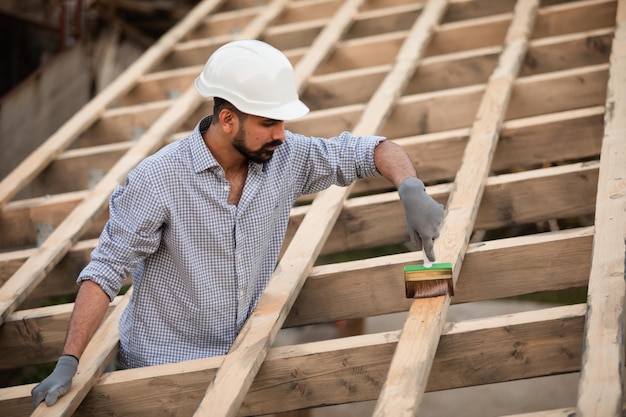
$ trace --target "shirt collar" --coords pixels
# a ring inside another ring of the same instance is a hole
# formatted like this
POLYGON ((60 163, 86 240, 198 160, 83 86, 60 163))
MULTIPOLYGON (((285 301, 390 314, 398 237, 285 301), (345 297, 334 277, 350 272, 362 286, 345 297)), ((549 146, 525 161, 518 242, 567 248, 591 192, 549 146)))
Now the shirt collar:
POLYGON ((198 173, 214 167, 219 167, 219 164, 206 145, 202 136, 208 129, 211 123, 212 116, 207 116, 200 121, 191 133, 191 151, 193 167, 195 172, 198 173))

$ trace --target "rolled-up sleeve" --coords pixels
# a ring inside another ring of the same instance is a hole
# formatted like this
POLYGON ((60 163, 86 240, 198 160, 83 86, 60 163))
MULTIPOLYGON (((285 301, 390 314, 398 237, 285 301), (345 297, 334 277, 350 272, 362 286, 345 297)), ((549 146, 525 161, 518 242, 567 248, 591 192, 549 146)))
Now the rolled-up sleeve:
POLYGON ((91 261, 82 271, 77 280, 79 284, 85 280, 90 280, 100 285, 111 300, 118 294, 124 282, 140 263, 145 258, 156 251, 160 243, 163 224, 166 220, 165 211, 155 191, 154 182, 149 180, 141 168, 129 173, 125 186, 118 186, 111 196, 109 206, 109 219, 104 228, 97 246, 91 254, 91 261))

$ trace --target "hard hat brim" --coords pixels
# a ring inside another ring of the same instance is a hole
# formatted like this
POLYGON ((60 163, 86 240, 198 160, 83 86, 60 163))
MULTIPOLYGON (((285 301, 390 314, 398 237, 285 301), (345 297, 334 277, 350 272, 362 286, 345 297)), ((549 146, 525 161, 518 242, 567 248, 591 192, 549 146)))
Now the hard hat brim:
POLYGON ((275 108, 261 110, 254 112, 243 110, 243 112, 276 120, 285 121, 293 120, 304 116, 309 113, 309 108, 304 103, 299 100, 295 100, 291 102, 275 108))
POLYGON ((194 83, 196 91, 202 96, 206 98, 218 97, 230 102, 239 110, 244 113, 277 120, 286 121, 293 120, 304 116, 309 113, 309 109, 299 98, 292 101, 278 106, 265 105, 261 107, 248 105, 240 100, 234 95, 225 90, 215 87, 206 85, 199 76, 194 83))

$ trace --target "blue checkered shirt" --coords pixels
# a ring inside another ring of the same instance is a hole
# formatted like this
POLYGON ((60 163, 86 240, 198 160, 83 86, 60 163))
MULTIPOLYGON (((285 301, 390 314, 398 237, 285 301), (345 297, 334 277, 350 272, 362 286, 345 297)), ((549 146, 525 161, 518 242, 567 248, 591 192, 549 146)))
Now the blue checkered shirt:
POLYGON ((99 284, 111 299, 117 295, 127 277, 133 276, 133 295, 120 320, 120 358, 122 365, 131 368, 225 354, 254 308, 275 268, 287 226, 291 207, 298 196, 320 191, 334 184, 344 187, 359 178, 379 175, 373 161, 373 152, 381 137, 355 137, 345 132, 336 138, 326 139, 307 137, 286 131, 286 141, 275 150, 273 158, 262 164, 250 162, 248 176, 238 206, 227 204, 230 187, 223 170, 204 143, 202 135, 209 127, 212 118, 208 117, 201 121, 189 136, 165 147, 139 164, 128 176, 125 185, 117 187, 110 199, 110 217, 92 254, 91 261, 80 274, 78 281, 91 280, 99 284))

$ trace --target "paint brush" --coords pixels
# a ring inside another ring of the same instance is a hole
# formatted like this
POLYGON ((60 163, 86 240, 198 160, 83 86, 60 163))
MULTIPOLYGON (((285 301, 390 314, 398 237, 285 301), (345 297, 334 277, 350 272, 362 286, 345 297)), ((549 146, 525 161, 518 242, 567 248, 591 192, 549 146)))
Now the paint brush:
POLYGON ((452 277, 452 263, 441 263, 431 262, 424 253, 424 260, 423 264, 404 266, 405 288, 406 298, 424 298, 440 296, 447 294, 453 295, 454 291, 452 277))

